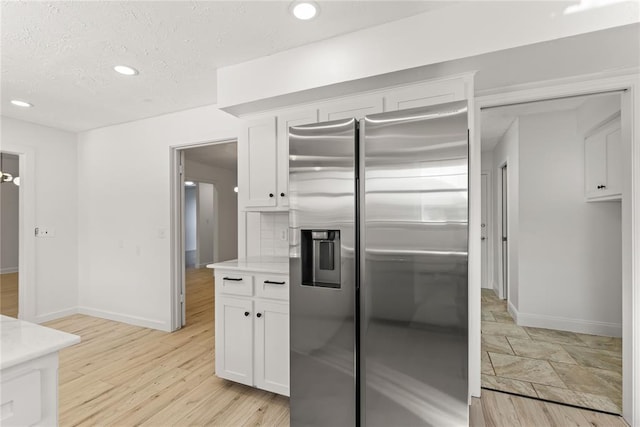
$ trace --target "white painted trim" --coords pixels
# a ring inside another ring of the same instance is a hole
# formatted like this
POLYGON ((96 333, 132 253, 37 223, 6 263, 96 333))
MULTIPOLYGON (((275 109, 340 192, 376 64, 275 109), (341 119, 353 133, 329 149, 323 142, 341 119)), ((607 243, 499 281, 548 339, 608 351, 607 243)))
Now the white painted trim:
POLYGON ((470 397, 480 397, 481 389, 481 380, 480 376, 481 364, 481 282, 482 278, 481 267, 481 243, 480 239, 481 233, 481 143, 480 139, 481 131, 480 115, 475 103, 474 92, 474 84, 475 72, 463 77, 465 88, 464 95, 468 102, 469 140, 469 176, 468 261, 468 314, 469 318, 468 343, 468 384, 470 397), (479 375, 474 375, 475 371, 479 375))
POLYGON ((6 267, 1 269, 0 270, 0 274, 8 274, 15 273, 19 272, 19 267, 6 267))
POLYGON ((38 315, 35 319, 35 323, 42 323, 72 315, 77 314, 79 309, 76 307, 66 309, 48 313, 42 315, 38 315))
MULTIPOLYGON (((627 153, 628 163, 623 166, 631 169, 631 182, 626 183, 623 192, 622 208, 623 214, 623 296, 622 300, 623 316, 623 417, 631 427, 640 427, 640 354, 640 113, 640 94, 640 75, 637 68, 627 72, 615 71, 575 77, 569 79, 541 82, 530 84, 524 89, 504 88, 498 93, 476 97, 476 114, 479 114, 481 108, 565 96, 583 95, 607 91, 622 90, 626 91, 622 96, 622 128, 626 126, 631 146, 627 153)), ((480 370, 470 370, 470 379, 480 376, 480 370)), ((480 324, 480 317, 475 319, 480 324)), ((476 333, 475 329, 469 333, 476 333)))
POLYGON ((81 306, 77 308, 77 313, 115 321, 143 327, 153 329, 169 332, 171 332, 171 325, 167 325, 164 321, 136 316, 88 307, 81 306))
POLYGON ((36 321, 36 300, 37 296, 36 279, 36 255, 35 238, 33 232, 35 228, 36 201, 35 196, 36 187, 35 182, 35 151, 32 147, 18 146, 3 141, 2 152, 19 155, 19 169, 21 180, 19 188, 19 219, 20 223, 19 236, 19 262, 18 307, 18 318, 27 321, 36 321))
POLYGON ((514 311, 512 315, 516 321, 517 325, 574 332, 587 334, 617 337, 622 337, 622 323, 599 322, 581 319, 575 319, 564 317, 535 314, 519 312, 509 303, 509 312, 514 311))

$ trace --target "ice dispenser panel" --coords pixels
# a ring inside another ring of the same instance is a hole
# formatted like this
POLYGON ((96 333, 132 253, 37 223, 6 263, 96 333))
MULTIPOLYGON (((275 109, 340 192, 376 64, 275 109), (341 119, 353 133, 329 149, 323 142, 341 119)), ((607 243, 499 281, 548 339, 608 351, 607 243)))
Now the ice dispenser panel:
POLYGON ((301 247, 302 251, 301 255, 302 267, 302 285, 307 286, 334 288, 340 288, 340 230, 301 230, 301 247))

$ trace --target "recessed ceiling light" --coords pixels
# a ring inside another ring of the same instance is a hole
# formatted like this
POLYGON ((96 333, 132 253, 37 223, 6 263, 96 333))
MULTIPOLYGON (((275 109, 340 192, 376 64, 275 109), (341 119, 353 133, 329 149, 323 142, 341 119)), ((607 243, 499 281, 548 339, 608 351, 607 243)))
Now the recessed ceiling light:
POLYGON ((33 104, 30 103, 25 101, 19 100, 15 100, 15 99, 10 101, 13 105, 24 108, 28 108, 33 107, 33 104))
POLYGON ((135 69, 131 67, 123 65, 118 65, 114 67, 115 71, 121 74, 129 76, 133 76, 139 74, 138 70, 135 69))
POLYGON ((315 2, 311 1, 299 1, 293 3, 291 7, 291 11, 295 17, 301 20, 309 20, 317 16, 319 10, 319 6, 315 2))

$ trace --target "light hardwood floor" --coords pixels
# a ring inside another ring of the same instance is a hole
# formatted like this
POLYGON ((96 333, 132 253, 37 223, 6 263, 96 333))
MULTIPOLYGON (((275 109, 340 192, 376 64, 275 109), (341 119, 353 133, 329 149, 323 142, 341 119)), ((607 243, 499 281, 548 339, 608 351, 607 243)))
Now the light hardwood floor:
POLYGON ((0 314, 12 317, 17 317, 18 313, 18 273, 8 273, 0 275, 0 314))
MULTIPOLYGON (((214 374, 214 348, 213 323, 214 315, 212 270, 201 269, 187 271, 187 327, 171 334, 82 315, 75 315, 47 323, 51 327, 80 335, 83 343, 61 351, 59 376, 60 390, 59 403, 60 407, 59 418, 61 426, 89 425, 120 426, 146 425, 151 426, 185 425, 250 426, 289 426, 289 403, 288 398, 217 378, 214 374)), ((536 426, 625 426, 621 418, 484 390, 482 399, 472 399, 471 426, 519 427, 536 426)))

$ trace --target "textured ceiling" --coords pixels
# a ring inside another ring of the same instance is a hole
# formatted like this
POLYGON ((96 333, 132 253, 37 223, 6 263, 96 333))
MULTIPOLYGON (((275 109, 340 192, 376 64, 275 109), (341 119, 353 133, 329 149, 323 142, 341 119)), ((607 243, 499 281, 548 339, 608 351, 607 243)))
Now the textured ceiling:
POLYGON ((1 65, 2 115, 74 131, 80 131, 210 104, 216 103, 216 68, 256 58, 331 37, 399 19, 454 3, 438 1, 321 1, 321 14, 309 23, 297 20, 288 13, 290 1, 3 1, 1 5, 1 65), (112 66, 125 63, 138 69, 141 75, 128 77, 114 73, 112 66), (21 110, 8 103, 15 98, 32 102, 36 108, 21 110))

